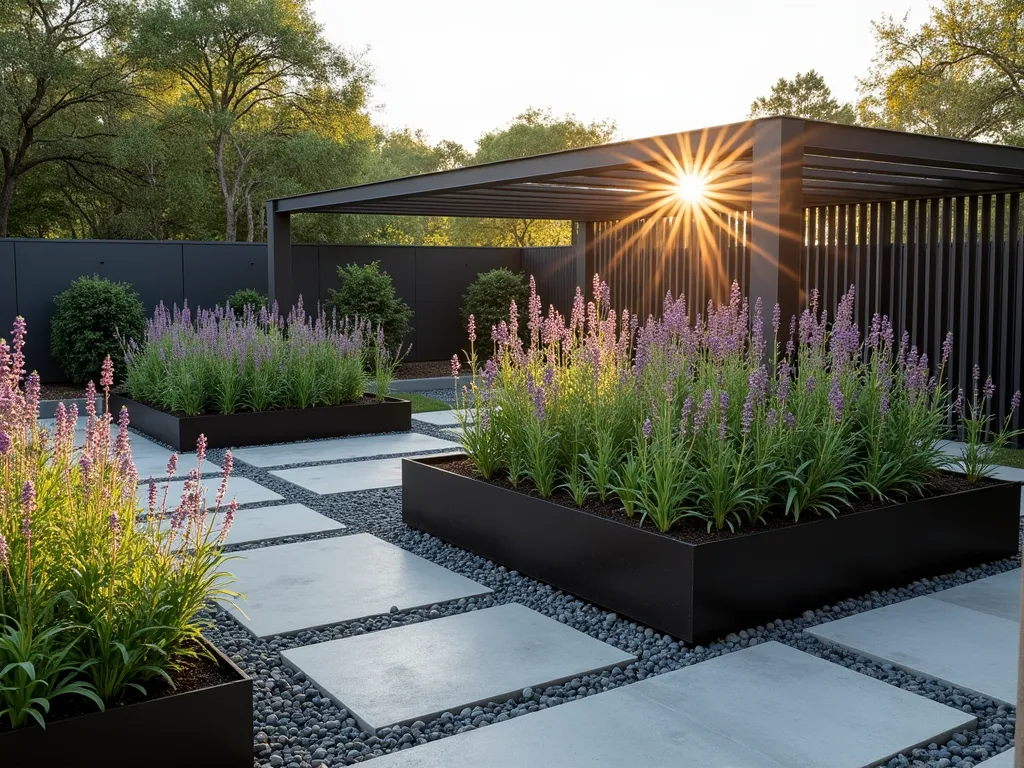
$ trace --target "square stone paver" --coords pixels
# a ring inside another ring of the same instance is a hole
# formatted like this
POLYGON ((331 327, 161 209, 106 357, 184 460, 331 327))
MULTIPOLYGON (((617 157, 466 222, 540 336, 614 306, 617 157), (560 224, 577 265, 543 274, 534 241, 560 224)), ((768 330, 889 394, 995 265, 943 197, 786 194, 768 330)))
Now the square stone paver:
POLYGON ((400 486, 402 457, 302 467, 280 470, 272 470, 271 474, 319 495, 331 494, 400 486))
POLYGON ((918 597, 904 602, 876 609, 810 628, 806 631, 822 640, 881 661, 886 661, 913 673, 1010 703, 1016 700, 1019 623, 944 600, 927 597, 918 597))
POLYGON ((636 657, 518 604, 510 604, 285 651, 282 657, 293 667, 300 670, 371 733, 384 726, 430 719, 446 711, 458 712, 464 707, 518 696, 524 687, 545 687, 590 672, 630 663, 636 657))
MULTIPOLYGON (((439 427, 447 427, 460 426, 457 410, 442 410, 413 414, 412 416, 413 420, 439 427)), ((464 412, 464 418, 470 421, 473 419, 473 413, 471 412, 464 412)))
POLYGON ((459 448, 456 444, 434 437, 413 432, 382 435, 355 437, 244 448, 233 451, 234 458, 261 468, 296 464, 344 460, 446 449, 459 448))
POLYGON ((383 459, 301 467, 283 470, 272 470, 271 474, 319 495, 401 486, 401 458, 383 459))
MULTIPOLYGON (((166 467, 172 451, 159 444, 136 433, 131 433, 131 445, 133 461, 141 481, 147 481, 151 477, 157 479, 166 478, 166 467)), ((196 466, 196 456, 194 452, 179 453, 178 468, 175 476, 180 477, 187 476, 188 472, 196 466)), ((75 432, 75 447, 81 447, 84 443, 86 418, 82 416, 78 420, 75 432)), ((220 466, 206 459, 201 467, 203 475, 213 475, 221 472, 220 466)), ((56 426, 55 419, 39 419, 39 425, 51 431, 51 438, 56 426)), ((111 445, 116 437, 117 427, 115 423, 111 428, 111 445)))
MULTIPOLYGON (((271 540, 294 536, 344 530, 347 526, 300 504, 284 505, 243 509, 239 510, 225 540, 225 545, 234 545, 266 540, 271 540)), ((209 519, 209 525, 218 534, 223 521, 223 514, 219 514, 216 519, 209 519)), ((161 520, 161 527, 169 526, 169 519, 161 520)))
POLYGON ((461 598, 488 594, 490 589, 369 534, 362 534, 273 546, 246 551, 229 564, 237 582, 231 587, 243 593, 246 600, 235 600, 248 618, 234 608, 226 608, 241 624, 258 637, 295 632, 387 613, 394 606, 403 611, 461 598))
POLYGON ((865 768, 883 763, 893 755, 933 741, 941 743, 952 733, 977 726, 975 717, 775 642, 731 653, 682 669, 515 719, 376 758, 375 768, 517 768, 534 765, 598 768, 633 766, 699 768, 865 768))
POLYGON ((1014 749, 1009 749, 994 757, 976 764, 977 768, 1013 768, 1014 764, 1014 749))
MULTIPOLYGON (((224 498, 225 505, 234 497, 240 505, 260 502, 282 500, 282 496, 271 490, 266 488, 247 478, 241 477, 231 477, 228 482, 227 491, 224 498)), ((178 506, 184 487, 184 480, 170 482, 167 495, 168 512, 178 506)), ((202 479, 201 484, 207 489, 206 497, 208 508, 214 505, 221 477, 211 477, 202 479)), ((137 493, 137 498, 140 505, 146 507, 148 503, 148 482, 140 482, 137 493)), ((158 504, 163 498, 164 488, 168 483, 157 480, 158 494, 158 504)))
POLYGON ((1019 623, 1022 578, 1021 569, 1017 568, 1006 572, 931 594, 930 598, 947 602, 1019 623))
MULTIPOLYGON (((164 447, 133 434, 131 442, 132 456, 141 481, 147 481, 151 476, 158 481, 166 476, 167 464, 172 452, 164 447)), ((195 452, 179 454, 176 472, 176 476, 184 477, 188 475, 189 471, 197 466, 197 457, 195 452)), ((222 468, 208 459, 204 459, 201 469, 203 476, 211 476, 221 474, 222 468)))

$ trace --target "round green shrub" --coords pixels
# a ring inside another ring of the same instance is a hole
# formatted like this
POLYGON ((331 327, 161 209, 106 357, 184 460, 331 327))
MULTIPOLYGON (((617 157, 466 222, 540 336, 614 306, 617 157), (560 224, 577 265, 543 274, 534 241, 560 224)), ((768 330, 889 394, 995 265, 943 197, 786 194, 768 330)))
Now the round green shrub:
POLYGON ((252 307, 254 312, 258 313, 261 308, 267 305, 267 296, 254 289, 248 288, 237 290, 227 298, 227 303, 234 312, 236 316, 241 317, 244 313, 244 309, 247 305, 252 307))
POLYGON ((119 380, 124 370, 123 346, 130 338, 140 342, 144 341, 147 325, 143 304, 130 283, 117 283, 95 276, 83 276, 72 282, 69 288, 54 298, 55 310, 51 320, 51 355, 70 383, 83 384, 90 380, 98 383, 103 359, 109 354, 115 365, 115 380, 119 380))
POLYGON ((484 354, 489 354, 492 345, 491 329, 503 320, 508 321, 511 300, 515 300, 520 310, 520 316, 524 316, 528 294, 528 284, 524 275, 505 268, 497 268, 481 274, 469 286, 463 297, 461 312, 463 324, 467 324, 470 315, 474 315, 477 332, 477 343, 484 354))
POLYGON ((341 283, 338 289, 330 289, 325 303, 328 315, 335 311, 339 320, 344 317, 370 320, 375 330, 379 324, 383 326, 386 346, 393 348, 402 343, 408 333, 413 312, 409 306, 396 295, 390 274, 381 271, 379 262, 374 261, 364 266, 350 264, 337 268, 341 283))

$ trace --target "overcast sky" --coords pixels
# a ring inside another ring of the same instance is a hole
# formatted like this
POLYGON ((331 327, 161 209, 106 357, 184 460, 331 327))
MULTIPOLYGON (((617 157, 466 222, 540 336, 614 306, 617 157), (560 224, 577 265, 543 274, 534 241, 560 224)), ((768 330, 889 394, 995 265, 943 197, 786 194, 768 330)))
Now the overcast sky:
POLYGON ((424 128, 430 140, 453 139, 471 147, 482 133, 505 125, 528 106, 549 107, 559 114, 570 112, 582 119, 614 119, 620 138, 635 138, 745 119, 752 99, 768 92, 775 79, 813 68, 821 72, 838 97, 851 101, 856 95, 856 78, 867 70, 874 51, 871 22, 887 12, 919 23, 927 19, 928 0, 614 0, 313 0, 313 8, 329 39, 351 50, 364 50, 377 81, 371 100, 377 122, 391 128, 424 128))

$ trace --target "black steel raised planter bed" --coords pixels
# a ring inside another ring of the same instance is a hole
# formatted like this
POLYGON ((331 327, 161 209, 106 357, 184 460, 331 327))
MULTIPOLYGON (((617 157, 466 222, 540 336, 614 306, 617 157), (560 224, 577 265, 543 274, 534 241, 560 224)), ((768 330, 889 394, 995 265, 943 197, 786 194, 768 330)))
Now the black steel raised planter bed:
POLYGON ((408 525, 686 641, 698 643, 871 591, 898 587, 916 579, 1010 557, 1017 552, 1021 489, 1019 483, 995 483, 958 493, 813 520, 800 524, 757 531, 696 545, 446 470, 442 464, 456 460, 449 456, 403 460, 403 521, 408 525))
POLYGON ((132 428, 182 451, 195 450, 197 437, 204 433, 209 448, 226 448, 375 433, 410 430, 412 407, 409 401, 386 397, 383 402, 362 402, 317 408, 272 410, 259 412, 239 412, 232 414, 207 414, 191 417, 174 415, 120 395, 110 395, 110 410, 115 419, 122 406, 127 407, 132 428))
POLYGON ((184 766, 199 768, 251 768, 253 759, 252 722, 252 680, 213 646, 207 644, 222 668, 238 679, 209 687, 51 722, 44 729, 34 726, 0 733, 0 764, 5 768, 38 768, 42 766, 85 766, 89 768, 180 768, 184 766))

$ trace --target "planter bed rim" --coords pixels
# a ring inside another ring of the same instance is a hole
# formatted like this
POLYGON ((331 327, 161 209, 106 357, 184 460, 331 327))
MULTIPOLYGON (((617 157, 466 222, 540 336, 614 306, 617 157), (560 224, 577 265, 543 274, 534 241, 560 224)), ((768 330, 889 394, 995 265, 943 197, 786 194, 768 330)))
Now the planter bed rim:
MULTIPOLYGON (((846 511, 835 517, 825 514, 776 528, 750 527, 733 532, 728 537, 711 541, 694 542, 668 535, 654 527, 647 528, 622 520, 594 513, 579 506, 564 504, 549 498, 498 485, 483 479, 455 472, 438 465, 470 458, 466 453, 456 454, 447 454, 403 457, 403 462, 411 462, 430 466, 435 470, 502 491, 522 496, 532 500, 554 505, 563 509, 643 533, 654 535, 689 547, 699 547, 750 536, 770 534, 779 530, 835 521, 842 518, 851 518, 857 515, 880 512, 887 508, 896 508, 919 502, 925 502, 936 499, 953 499, 959 496, 976 492, 979 488, 971 488, 931 496, 914 498, 866 509, 846 511)), ((1008 486, 1024 486, 1024 481, 989 478, 990 482, 978 487, 993 488, 1008 486)))
MULTIPOLYGON (((222 669, 226 668, 237 677, 233 680, 229 680, 210 685, 181 692, 172 692, 156 698, 149 698, 131 703, 78 714, 73 716, 46 722, 48 728, 60 724, 73 722, 119 712, 148 705, 154 702, 218 689, 253 680, 242 669, 208 639, 203 637, 198 641, 205 649, 212 652, 213 659, 222 669)), ((0 745, 5 737, 27 729, 19 728, 0 732, 0 745)), ((32 729, 38 728, 37 723, 26 727, 32 729)))
MULTIPOLYGON (((359 400, 347 401, 333 405, 319 405, 302 408, 271 408, 258 411, 246 410, 237 410, 229 414, 206 412, 194 415, 187 415, 165 410, 153 404, 132 398, 125 393, 111 393, 111 398, 117 397, 127 403, 145 407, 164 415, 181 420, 187 420, 213 418, 224 418, 241 415, 250 415, 274 413, 304 413, 318 410, 323 411, 351 407, 371 405, 380 402, 390 403, 409 402, 401 398, 386 395, 382 401, 377 398, 373 391, 363 392, 360 398, 372 398, 374 403, 360 404, 359 400)), ((102 405, 102 395, 97 399, 102 405)))

